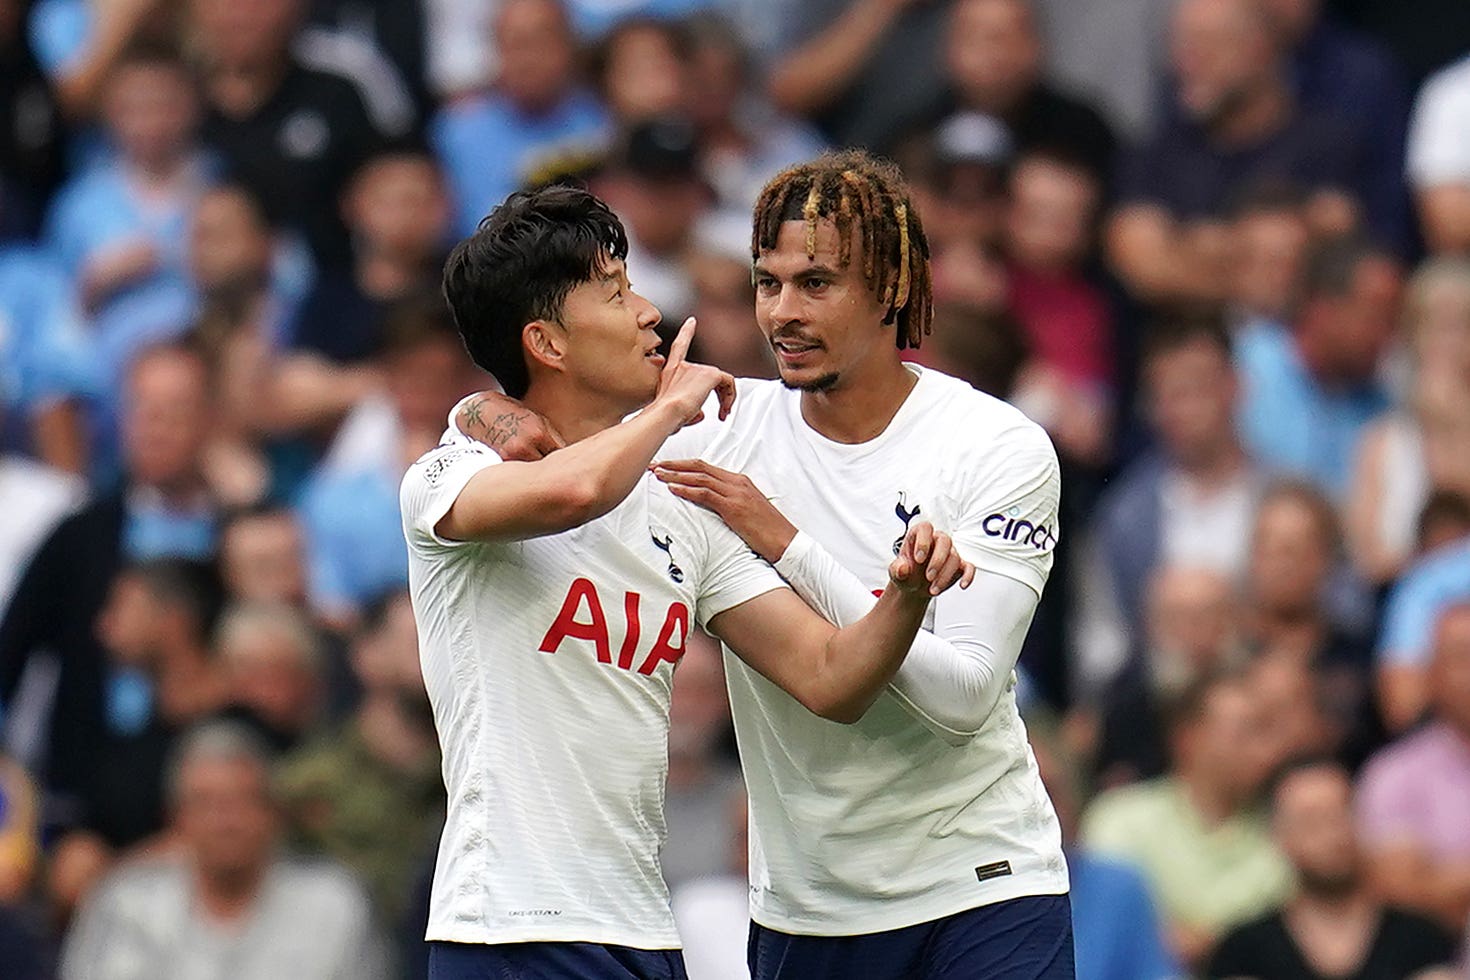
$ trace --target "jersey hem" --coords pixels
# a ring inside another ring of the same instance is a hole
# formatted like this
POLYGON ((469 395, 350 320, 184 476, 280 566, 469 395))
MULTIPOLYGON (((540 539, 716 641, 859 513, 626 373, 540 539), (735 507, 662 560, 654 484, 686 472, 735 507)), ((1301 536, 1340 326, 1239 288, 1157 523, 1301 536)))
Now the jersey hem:
POLYGON ((453 929, 432 926, 426 931, 425 940, 432 942, 447 942, 471 945, 502 945, 524 943, 584 943, 619 946, 636 949, 654 951, 680 950, 682 946, 677 933, 658 936, 601 931, 595 929, 563 931, 551 930, 497 930, 492 933, 476 928, 453 929))
POLYGON ((751 906, 750 913, 752 921, 763 928, 791 935, 820 938, 851 937, 892 931, 932 922, 975 909, 1021 898, 1065 895, 1070 893, 1070 879, 1065 874, 1059 878, 1048 876, 1014 882, 1009 888, 990 891, 982 897, 970 892, 954 896, 950 902, 926 902, 922 908, 911 906, 884 916, 838 915, 823 919, 783 916, 751 906))

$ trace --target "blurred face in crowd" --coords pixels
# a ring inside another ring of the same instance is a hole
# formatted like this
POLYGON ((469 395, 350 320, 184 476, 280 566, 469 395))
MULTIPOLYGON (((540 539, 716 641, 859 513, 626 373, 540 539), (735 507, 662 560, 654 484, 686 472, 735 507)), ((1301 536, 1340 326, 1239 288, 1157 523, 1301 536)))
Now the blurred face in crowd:
POLYGON ((1333 545, 1330 529, 1323 527, 1323 514, 1297 495, 1281 494, 1268 497, 1261 505, 1257 513, 1250 557, 1250 576, 1253 598, 1269 613, 1292 617, 1315 614, 1331 569, 1333 545))
POLYGON ((97 622, 98 637, 117 663, 143 668, 150 666, 160 645, 163 619, 169 610, 139 576, 125 571, 114 579, 97 622))
POLYGON ((168 490, 191 482, 197 477, 200 454, 210 432, 213 408, 208 389, 208 369, 198 357, 174 350, 159 350, 142 354, 129 371, 122 424, 125 458, 129 475, 135 482, 168 490))
POLYGON ((607 43, 602 84, 605 100, 614 116, 625 124, 681 111, 686 105, 690 81, 689 67, 669 30, 656 23, 633 25, 615 33, 607 43))
POLYGON ((246 757, 211 756, 204 753, 186 761, 180 770, 175 805, 176 826, 204 878, 227 881, 251 878, 267 865, 276 842, 276 812, 269 795, 269 773, 259 761, 246 757))
POLYGON ((1270 33, 1270 25, 1252 0, 1183 0, 1176 10, 1172 25, 1170 45, 1179 103, 1187 114, 1207 126, 1229 117, 1258 92, 1275 81, 1278 54, 1270 33))
POLYGON ((1184 466, 1201 466, 1235 445, 1234 422, 1237 382, 1228 353, 1205 338, 1197 338, 1153 354, 1144 365, 1145 396, 1151 422, 1168 454, 1184 466))
POLYGON ((1304 216, 1296 209, 1251 210, 1234 223, 1235 260, 1233 266, 1232 300, 1249 314, 1269 317, 1281 322, 1287 322, 1294 302, 1310 234, 1304 216))
POLYGON ((1443 368, 1463 381, 1470 381, 1470 259, 1442 259, 1434 261, 1411 280, 1405 303, 1406 332, 1417 363, 1421 369, 1443 368))
POLYGON ((182 64, 138 61, 125 64, 114 72, 103 94, 102 114, 107 128, 124 159, 140 167, 151 168, 173 163, 188 150, 198 115, 198 104, 192 80, 182 64))
POLYGON ((1431 690, 1437 716, 1470 738, 1470 605, 1462 605, 1449 608, 1441 615, 1436 632, 1434 658, 1431 676, 1431 690))
POLYGON ((775 367, 771 352, 756 328, 752 314, 753 296, 748 263, 709 252, 700 252, 691 259, 690 266, 696 293, 694 313, 698 320, 699 331, 695 341, 699 352, 697 360, 716 365, 738 377, 774 377, 775 367))
POLYGON ((220 547, 221 572, 227 589, 233 598, 247 601, 278 602, 295 605, 303 601, 307 592, 301 530, 290 511, 280 510, 238 518, 227 526, 222 535, 220 547))
POLYGON ((1384 256, 1368 256, 1358 262, 1345 296, 1323 295, 1309 298, 1298 321, 1298 335, 1303 346, 1311 350, 1314 371, 1323 377, 1351 382, 1365 381, 1375 376, 1382 354, 1392 336, 1398 313, 1403 281, 1396 262, 1384 256))
POLYGON ((1175 736, 1177 767, 1206 780, 1236 801, 1244 803, 1258 792, 1274 762, 1271 743, 1266 737, 1263 713, 1249 687, 1241 680, 1227 680, 1212 685, 1197 718, 1181 725, 1175 736))
POLYGON ((706 761, 714 750, 718 739, 728 724, 729 710, 719 644, 701 631, 690 634, 687 650, 674 675, 670 715, 669 750, 671 757, 706 761))
MULTIPOLYGON (((839 242, 836 222, 825 218, 817 220, 814 257, 807 257, 807 222, 796 220, 782 222, 774 249, 762 252, 755 263, 756 317, 760 330, 775 351, 780 378, 787 387, 813 391, 835 390, 843 384, 845 377, 860 373, 876 359, 889 357, 894 349, 894 326, 882 324, 886 309, 864 278, 861 259, 854 258, 844 268, 839 261, 839 242)), ((862 257, 861 234, 857 221, 853 222, 850 257, 862 257)))
POLYGON ((735 114, 746 87, 746 72, 738 37, 702 38, 694 47, 688 69, 688 112, 702 130, 729 123, 735 114))
POLYGON ((1351 783, 1347 774, 1335 765, 1324 764, 1295 771, 1284 777, 1274 793, 1272 825, 1277 844, 1294 868, 1301 887, 1311 895, 1344 896, 1355 890, 1360 878, 1360 857, 1353 819, 1351 783))
POLYGON ((385 358, 388 392, 398 410, 405 429, 417 432, 428 431, 436 440, 449 413, 460 397, 476 389, 483 378, 476 375, 463 347, 454 334, 443 333, 425 336, 414 344, 392 352, 385 358))
POLYGON ((959 162, 939 165, 931 179, 915 182, 911 191, 935 256, 953 247, 979 249, 994 244, 1000 236, 1006 212, 1005 180, 1001 166, 976 162, 959 162))
POLYGON ((1327 751, 1332 732, 1322 709, 1318 684, 1310 666, 1295 658, 1265 655, 1252 664, 1249 674, 1249 684, 1261 715, 1262 729, 1260 734, 1270 761, 1268 769, 1273 769, 1295 758, 1327 751))
POLYGON ((321 683, 311 651, 303 649, 303 639, 292 629, 255 620, 250 629, 237 630, 223 642, 220 653, 230 672, 230 688, 238 703, 250 709, 271 728, 283 734, 303 733, 316 718, 321 683))
POLYGON ((494 39, 500 64, 499 88, 521 111, 533 114, 546 112, 553 108, 569 90, 574 80, 574 44, 564 12, 556 0, 508 0, 500 5, 496 18, 494 39))
POLYGON ((1087 255, 1098 192, 1097 183, 1085 169, 1040 157, 1021 159, 1012 172, 1007 226, 1010 255, 1022 266, 1043 271, 1065 271, 1074 269, 1087 255))
POLYGON ((1224 661, 1230 653, 1235 636, 1238 606, 1232 584, 1223 576, 1210 570, 1166 567, 1157 572, 1150 586, 1147 613, 1148 642, 1155 672, 1167 684, 1182 684, 1224 661))
POLYGON ((963 99, 973 107, 1000 113, 1008 111, 1036 82, 1041 58, 1041 45, 1028 5, 1022 0, 960 0, 952 14, 946 50, 949 77, 963 99))
POLYGON ((345 218, 354 235, 367 249, 409 260, 425 260, 435 255, 445 241, 449 219, 449 206, 438 169, 430 158, 412 155, 385 157, 369 163, 354 181, 345 199, 345 218))
POLYGON ((411 696, 417 700, 426 698, 419 659, 417 631, 409 597, 405 592, 391 600, 381 624, 358 639, 353 648, 353 668, 366 691, 411 696))
POLYGON ((269 276, 272 247, 270 229, 249 197, 238 189, 224 188, 207 192, 197 205, 190 231, 190 265, 193 276, 200 289, 207 292, 239 286, 263 284, 269 276))
POLYGON ((598 183, 597 192, 622 219, 630 237, 641 247, 656 256, 668 256, 682 249, 689 240, 697 220, 710 204, 708 189, 694 176, 653 177, 623 171, 608 175, 598 183))
POLYGON ((286 57, 290 43, 301 21, 304 0, 191 0, 194 36, 208 61, 223 67, 254 67, 275 62, 286 57))

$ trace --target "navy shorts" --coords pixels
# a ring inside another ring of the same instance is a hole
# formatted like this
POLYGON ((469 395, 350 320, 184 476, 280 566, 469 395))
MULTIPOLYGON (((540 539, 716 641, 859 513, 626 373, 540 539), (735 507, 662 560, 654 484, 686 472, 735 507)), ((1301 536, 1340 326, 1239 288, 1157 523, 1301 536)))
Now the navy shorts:
POLYGON ((681 950, 643 950, 620 946, 585 943, 542 942, 509 944, 475 944, 430 942, 428 980, 588 980, 592 978, 631 978, 638 980, 687 980, 681 950))
POLYGON ((1072 922, 1068 895, 1026 897, 990 905, 902 929, 848 937, 793 936, 752 924, 748 948, 748 959, 752 980, 1075 980, 1072 922))

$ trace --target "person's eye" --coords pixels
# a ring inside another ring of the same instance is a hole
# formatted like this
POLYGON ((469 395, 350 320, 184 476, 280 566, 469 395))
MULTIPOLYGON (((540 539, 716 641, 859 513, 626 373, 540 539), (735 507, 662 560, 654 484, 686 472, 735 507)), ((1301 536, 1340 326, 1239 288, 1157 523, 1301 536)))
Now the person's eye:
POLYGON ((823 288, 829 283, 826 279, 819 277, 812 277, 806 280, 807 288, 815 290, 823 288))
POLYGON ((756 278, 756 287, 762 290, 770 290, 775 288, 775 281, 773 277, 767 276, 762 276, 756 278))

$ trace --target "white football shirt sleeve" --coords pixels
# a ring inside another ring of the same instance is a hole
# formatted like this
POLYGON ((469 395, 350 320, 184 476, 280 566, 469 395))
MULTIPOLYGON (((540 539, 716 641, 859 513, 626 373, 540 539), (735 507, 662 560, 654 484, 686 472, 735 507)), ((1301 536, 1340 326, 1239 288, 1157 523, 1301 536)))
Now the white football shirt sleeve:
POLYGON ((434 530, 468 483, 477 473, 500 462, 500 457, 488 447, 475 442, 457 442, 432 449, 410 467, 403 480, 400 490, 400 505, 405 533, 410 545, 426 546, 457 547, 470 543, 444 538, 434 530))
MULTIPOLYGON (((933 631, 919 631, 902 666, 889 685, 889 692, 931 731, 953 744, 961 744, 979 732, 1005 689, 1012 683, 1012 675, 1039 598, 1028 586, 1010 577, 980 572, 968 590, 952 588, 934 601, 935 615, 933 631)), ((874 606, 876 598, 812 538, 800 531, 775 566, 802 598, 837 626, 848 626, 862 618, 874 606)))
POLYGON ((1040 597, 1050 572, 1059 535, 1060 473, 1056 453, 1047 434, 1038 426, 1030 424, 1011 429, 1005 437, 986 447, 982 461, 972 472, 960 474, 964 487, 951 534, 962 555, 980 571, 998 574, 1026 584, 1040 597))
POLYGON ((696 510, 695 519, 703 533, 705 551, 701 577, 698 584, 696 617, 702 627, 707 628, 709 620, 723 612, 767 592, 788 587, 786 583, 770 564, 755 554, 744 541, 715 515, 690 506, 696 510))

